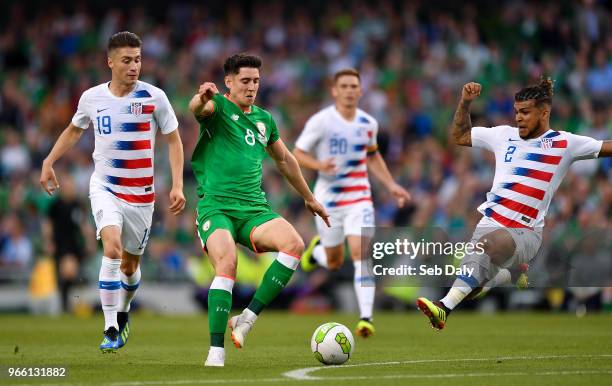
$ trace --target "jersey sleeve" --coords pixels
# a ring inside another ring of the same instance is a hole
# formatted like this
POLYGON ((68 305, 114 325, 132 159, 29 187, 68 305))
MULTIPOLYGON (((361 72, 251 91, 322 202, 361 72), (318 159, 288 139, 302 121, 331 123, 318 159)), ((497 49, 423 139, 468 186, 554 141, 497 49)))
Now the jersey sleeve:
POLYGON ((196 117, 196 119, 200 124, 209 122, 219 113, 223 111, 223 105, 225 101, 225 97, 220 93, 216 93, 210 100, 213 104, 213 111, 211 114, 204 117, 196 117))
POLYGON ((317 144, 322 138, 323 129, 319 122, 319 120, 315 115, 307 121, 303 130, 296 142, 295 147, 303 151, 308 152, 312 152, 317 144))
POLYGON ((90 116, 87 112, 87 107, 88 103, 86 94, 84 92, 80 97, 76 113, 72 119, 72 124, 75 126, 80 128, 84 130, 88 129, 91 122, 90 116))
POLYGON ((176 116, 172 107, 166 95, 163 91, 160 91, 158 105, 154 112, 154 116, 159 128, 163 134, 168 134, 172 132, 178 128, 178 122, 176 116))
POLYGON ((270 136, 267 143, 268 146, 271 145, 277 141, 280 137, 280 135, 275 121, 271 115, 270 118, 270 127, 271 131, 270 132, 270 136))
POLYGON ((378 123, 375 119, 373 122, 372 128, 368 130, 368 136, 367 155, 371 155, 377 152, 378 150, 377 138, 378 130, 378 123))
POLYGON ((500 136, 503 136, 502 132, 501 127, 480 127, 472 127, 471 132, 471 139, 472 147, 481 148, 493 151, 494 143, 499 140, 500 136))
POLYGON ((573 157, 573 161, 597 158, 602 147, 603 141, 594 139, 590 137, 572 134, 573 133, 564 133, 567 137, 568 141, 568 147, 573 157))

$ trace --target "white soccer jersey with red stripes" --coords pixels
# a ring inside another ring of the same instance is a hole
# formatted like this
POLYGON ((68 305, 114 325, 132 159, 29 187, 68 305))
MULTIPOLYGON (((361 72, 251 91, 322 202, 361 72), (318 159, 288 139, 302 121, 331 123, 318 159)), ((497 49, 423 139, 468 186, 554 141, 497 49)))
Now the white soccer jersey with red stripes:
POLYGON ((155 134, 158 127, 164 135, 170 133, 178 128, 177 119, 165 93, 160 89, 139 80, 134 90, 124 97, 116 97, 109 90, 109 83, 104 83, 86 90, 80 98, 77 111, 72 120, 73 125, 86 130, 92 124, 95 136, 95 147, 93 155, 95 166, 91 186, 109 191, 121 200, 133 205, 152 205, 155 199, 153 175, 155 134))
POLYGON ((552 198, 572 163, 577 160, 596 158, 601 150, 602 142, 589 137, 581 136, 562 131, 549 130, 538 138, 524 140, 520 138, 518 128, 507 126, 498 126, 493 128, 473 127, 471 132, 472 146, 494 151, 496 163, 495 175, 491 191, 487 193, 487 201, 477 208, 480 212, 504 227, 541 229, 544 225, 544 220, 552 198))
POLYGON ((368 179, 366 159, 368 153, 376 151, 377 147, 376 137, 378 129, 378 123, 374 118, 358 108, 355 117, 352 121, 345 120, 337 110, 335 106, 329 106, 312 116, 307 122, 304 129, 296 143, 296 147, 308 153, 313 152, 318 160, 322 161, 333 158, 338 171, 334 174, 326 174, 319 172, 314 191, 315 197, 329 209, 341 207, 361 202, 371 201, 370 183, 368 179))

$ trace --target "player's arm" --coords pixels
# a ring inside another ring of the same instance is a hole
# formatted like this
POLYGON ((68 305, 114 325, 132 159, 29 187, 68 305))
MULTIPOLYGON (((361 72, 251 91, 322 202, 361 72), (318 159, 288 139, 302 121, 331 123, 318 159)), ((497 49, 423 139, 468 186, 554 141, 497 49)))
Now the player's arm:
POLYGON ((194 115, 197 119, 201 119, 209 116, 213 114, 214 110, 214 103, 210 100, 219 92, 215 84, 211 82, 206 82, 199 86, 198 93, 195 94, 189 104, 189 109, 194 115))
POLYGON ((169 160, 172 177, 172 186, 169 197, 170 197, 170 203, 169 210, 173 215, 177 215, 184 209, 186 201, 183 192, 183 175, 184 155, 182 143, 178 129, 177 129, 164 136, 168 144, 169 156, 169 160))
POLYGON ((461 100, 460 100, 453 119, 451 133, 455 144, 462 146, 472 146, 471 135, 471 131, 472 127, 470 113, 470 105, 475 98, 480 95, 481 89, 481 85, 477 83, 471 82, 463 86, 461 100))
POLYGON ((296 147, 293 152, 293 154, 301 167, 302 167, 318 171, 327 174, 332 174, 336 173, 337 169, 335 162, 333 158, 329 158, 325 160, 320 161, 316 158, 310 154, 296 147))
POLYGON ((394 179, 390 173, 386 164, 380 153, 377 150, 367 154, 367 164, 368 170, 372 172, 376 177, 392 194, 395 198, 399 207, 402 207, 411 200, 410 194, 403 187, 396 183, 394 179))
POLYGON ((76 126, 71 122, 66 129, 62 132, 49 154, 42 163, 42 168, 39 182, 44 190, 51 196, 59 186, 53 167, 54 164, 62 155, 76 144, 82 135, 84 130, 81 128, 76 126))
POLYGON ((322 205, 315 199, 313 194, 310 190, 302 174, 298 163, 296 159, 286 147, 280 138, 266 148, 267 152, 274 160, 279 171, 296 190, 304 200, 307 208, 315 215, 319 215, 328 226, 330 226, 328 218, 329 216, 322 205))
POLYGON ((601 149, 598 156, 599 158, 604 157, 612 157, 612 140, 605 140, 607 141, 603 141, 601 149))

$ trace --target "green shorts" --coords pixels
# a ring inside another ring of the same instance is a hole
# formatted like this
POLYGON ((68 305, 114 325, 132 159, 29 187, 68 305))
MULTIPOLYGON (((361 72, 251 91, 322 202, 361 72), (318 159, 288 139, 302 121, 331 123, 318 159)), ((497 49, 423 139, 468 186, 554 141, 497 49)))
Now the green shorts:
POLYGON ((273 211, 268 203, 255 204, 245 200, 235 198, 214 196, 207 195, 199 200, 197 207, 197 217, 196 222, 198 234, 204 250, 208 237, 217 229, 225 229, 229 231, 236 242, 256 252, 256 248, 252 242, 251 235, 256 227, 273 219, 282 217, 273 211))

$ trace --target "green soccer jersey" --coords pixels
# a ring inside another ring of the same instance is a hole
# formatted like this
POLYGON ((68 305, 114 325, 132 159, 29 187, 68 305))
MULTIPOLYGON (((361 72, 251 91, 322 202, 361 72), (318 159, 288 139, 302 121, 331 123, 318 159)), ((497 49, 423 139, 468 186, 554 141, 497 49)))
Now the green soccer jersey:
POLYGON ((200 135, 191 160, 192 167, 198 183, 198 194, 200 198, 206 195, 229 197, 247 200, 259 203, 266 202, 265 194, 261 188, 262 178, 262 161, 267 156, 266 147, 279 139, 278 129, 270 113, 256 106, 252 106, 250 113, 245 113, 235 104, 219 93, 212 98, 214 109, 212 115, 198 120, 200 124, 200 135))

